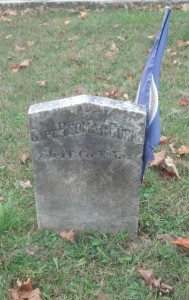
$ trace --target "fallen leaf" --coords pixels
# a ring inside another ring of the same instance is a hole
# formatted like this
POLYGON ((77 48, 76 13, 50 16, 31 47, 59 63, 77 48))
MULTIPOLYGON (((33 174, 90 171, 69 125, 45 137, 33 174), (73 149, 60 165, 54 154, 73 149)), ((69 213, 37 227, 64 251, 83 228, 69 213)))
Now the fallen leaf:
POLYGON ((24 52, 25 51, 25 47, 21 47, 17 45, 15 47, 15 51, 18 52, 24 52))
POLYGON ((184 3, 180 5, 182 11, 188 11, 189 9, 189 3, 184 3))
POLYGON ((161 136, 160 140, 160 144, 163 145, 167 145, 168 143, 168 138, 165 136, 161 136))
POLYGON ((138 273, 139 272, 146 282, 147 285, 149 289, 152 289, 153 285, 154 277, 154 270, 152 269, 148 270, 140 269, 142 268, 137 268, 138 273))
POLYGON ((28 40, 26 43, 26 44, 28 47, 32 47, 34 45, 34 41, 32 40, 28 40))
POLYGON ((15 289, 9 289, 9 294, 12 300, 21 300, 19 293, 19 291, 15 289))
POLYGON ((20 185, 23 189, 27 189, 32 187, 31 182, 29 180, 25 182, 24 181, 20 181, 20 185))
POLYGON ((69 18, 68 20, 66 20, 64 21, 64 25, 69 25, 71 21, 69 18))
POLYGON ((22 69, 27 67, 31 64, 31 60, 25 60, 20 63, 12 63, 11 66, 12 71, 15 73, 22 69))
POLYGON ((73 243, 75 242, 75 233, 73 229, 72 229, 68 232, 64 231, 60 233, 60 237, 73 243))
POLYGON ((189 146, 186 146, 182 145, 177 151, 178 154, 181 155, 189 154, 189 146))
POLYGON ((165 168, 168 172, 169 173, 172 175, 176 176, 176 178, 180 180, 180 177, 175 165, 173 161, 173 159, 168 156, 168 157, 164 159, 163 164, 164 170, 165 168))
POLYGON ((184 106, 185 106, 189 105, 189 99, 185 98, 181 98, 180 100, 179 98, 179 105, 184 106))
POLYGON ((87 12, 83 11, 85 12, 80 12, 79 18, 82 20, 84 20, 87 16, 88 15, 87 12))
POLYGON ((29 292, 25 291, 19 291, 15 289, 11 289, 9 290, 9 294, 12 300, 41 300, 40 294, 41 296, 40 290, 37 288, 29 292))
POLYGON ((29 159, 30 158, 30 154, 26 153, 24 153, 22 154, 20 159, 21 163, 25 164, 29 159))
POLYGON ((139 272, 146 282, 147 285, 150 290, 154 287, 160 292, 166 294, 171 293, 169 292, 173 291, 173 287, 170 286, 162 282, 162 278, 160 276, 157 280, 154 276, 154 269, 146 270, 140 268, 136 268, 138 272, 139 272))
POLYGON ((26 282, 22 283, 18 278, 17 283, 18 288, 16 289, 9 289, 9 294, 12 300, 41 300, 40 294, 41 296, 40 290, 37 288, 33 290, 32 287, 32 280, 31 276, 27 276, 27 278, 26 282))
POLYGON ((41 87, 45 87, 47 83, 47 81, 43 80, 41 81, 36 81, 37 84, 41 87))
POLYGON ((154 153, 154 160, 152 161, 150 161, 150 167, 154 166, 156 167, 160 166, 160 165, 165 159, 166 155, 166 151, 164 150, 163 150, 160 152, 154 153))
POLYGON ((119 93, 117 89, 115 90, 114 90, 111 92, 104 92, 106 93, 102 95, 105 97, 114 98, 117 98, 119 95, 119 93))
POLYGON ((189 238, 179 238, 170 242, 174 243, 172 244, 176 244, 189 249, 189 238))
POLYGON ((28 274, 27 279, 23 284, 18 278, 17 283, 17 285, 20 291, 22 290, 25 291, 31 291, 32 289, 32 280, 31 275, 30 277, 28 274))
POLYGON ((165 294, 168 294, 173 291, 173 287, 162 282, 159 288, 159 291, 165 294))

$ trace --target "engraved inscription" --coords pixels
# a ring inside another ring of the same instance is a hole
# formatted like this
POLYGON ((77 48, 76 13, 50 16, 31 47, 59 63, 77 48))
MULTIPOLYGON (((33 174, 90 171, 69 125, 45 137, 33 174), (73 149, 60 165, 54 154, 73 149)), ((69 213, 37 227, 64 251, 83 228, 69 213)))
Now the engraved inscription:
POLYGON ((41 159, 43 158, 53 160, 59 159, 64 160, 83 159, 89 160, 98 159, 104 160, 109 159, 118 159, 118 160, 122 159, 126 159, 126 153, 122 152, 123 151, 109 150, 103 150, 105 151, 99 150, 95 150, 97 151, 91 150, 82 149, 76 150, 61 150, 56 151, 49 149, 45 148, 47 149, 41 153, 41 159))
POLYGON ((31 129, 31 138, 33 142, 46 141, 44 140, 55 139, 63 139, 67 137, 72 136, 87 134, 99 136, 112 138, 121 139, 132 142, 139 143, 139 144, 143 142, 142 140, 138 140, 137 135, 133 131, 130 125, 128 123, 126 128, 124 127, 118 126, 118 125, 114 123, 106 124, 98 124, 91 121, 87 121, 89 122, 80 122, 82 123, 76 122, 71 124, 67 124, 64 122, 59 122, 55 124, 53 129, 44 130, 40 131, 36 128, 31 129))

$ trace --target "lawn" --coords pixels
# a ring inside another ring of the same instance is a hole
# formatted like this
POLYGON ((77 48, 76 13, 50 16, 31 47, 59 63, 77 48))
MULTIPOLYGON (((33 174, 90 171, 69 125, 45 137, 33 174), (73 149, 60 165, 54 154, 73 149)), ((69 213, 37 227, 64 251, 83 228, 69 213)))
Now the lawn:
MULTIPOLYGON (((174 287, 172 294, 162 296, 161 299, 188 300, 189 296, 189 257, 188 252, 172 244, 170 240, 181 237, 189 237, 189 156, 177 157, 167 145, 166 151, 174 160, 182 180, 164 178, 158 171, 148 167, 146 171, 145 183, 141 188, 141 195, 139 221, 139 232, 137 240, 130 240, 126 232, 121 232, 113 236, 107 233, 99 233, 88 231, 78 236, 75 244, 62 240, 54 232, 37 230, 34 192, 34 188, 24 189, 20 186, 20 181, 30 180, 33 187, 32 160, 22 164, 20 158, 25 153, 30 155, 30 148, 27 111, 30 105, 39 102, 58 99, 80 94, 102 95, 118 90, 118 99, 125 100, 126 94, 130 100, 134 100, 144 65, 153 42, 149 36, 156 35, 163 18, 164 10, 150 7, 127 9, 123 7, 87 8, 87 14, 80 14, 85 9, 76 7, 65 9, 48 9, 42 8, 18 11, 16 17, 5 13, 0 19, 0 77, 1 82, 0 91, 0 179, 0 299, 9 300, 7 290, 15 286, 17 278, 24 280, 28 274, 33 277, 34 287, 40 287, 42 299, 71 300, 107 299, 99 294, 107 294, 108 300, 131 300, 158 299, 159 295, 155 289, 150 292, 135 266, 140 266, 146 269, 154 269, 157 277, 161 276, 166 283, 174 287), (11 68, 13 63, 20 63, 25 60, 31 60, 31 65, 14 73, 11 68), (46 85, 42 86, 36 81, 46 81, 46 85)), ((180 106, 178 100, 184 97, 189 97, 189 47, 177 41, 189 41, 189 12, 173 8, 168 41, 163 62, 159 90, 161 125, 162 134, 177 148, 189 144, 189 106, 180 106)), ((160 145, 156 151, 163 149, 160 145)))

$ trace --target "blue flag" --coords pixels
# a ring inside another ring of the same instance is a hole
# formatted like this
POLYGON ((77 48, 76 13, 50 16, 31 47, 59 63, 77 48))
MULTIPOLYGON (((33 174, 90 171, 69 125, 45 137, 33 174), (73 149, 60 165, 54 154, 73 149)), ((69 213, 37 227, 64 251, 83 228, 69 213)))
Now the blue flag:
POLYGON ((153 149, 159 144, 160 138, 160 123, 158 103, 158 90, 160 71, 161 64, 165 46, 168 34, 169 22, 170 20, 171 10, 168 6, 166 9, 164 18, 162 26, 160 30, 148 57, 138 89, 135 103, 145 105, 146 109, 146 125, 144 147, 143 154, 142 175, 142 179, 144 174, 145 168, 148 160, 154 160, 153 149))

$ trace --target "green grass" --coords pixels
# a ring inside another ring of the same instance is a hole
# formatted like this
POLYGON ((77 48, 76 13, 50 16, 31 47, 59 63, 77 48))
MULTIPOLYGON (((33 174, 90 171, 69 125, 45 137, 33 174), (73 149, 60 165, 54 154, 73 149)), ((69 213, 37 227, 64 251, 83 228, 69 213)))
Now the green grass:
MULTIPOLYGON (((18 183, 22 180, 30 180, 33 184, 31 160, 26 164, 20 164, 21 153, 30 152, 27 111, 32 103, 58 99, 82 93, 101 95, 108 91, 119 90, 119 99, 123 99, 123 94, 128 93, 130 100, 134 99, 146 59, 153 42, 146 37, 150 35, 156 35, 161 24, 164 12, 160 10, 151 10, 147 8, 139 10, 107 7, 103 10, 90 9, 86 20, 79 19, 77 10, 61 9, 33 10, 24 14, 20 13, 12 18, 12 22, 0 21, 0 77, 1 82, 0 93, 0 124, 1 128, 0 143, 0 196, 4 198, 0 205, 0 299, 8 299, 7 290, 14 286, 17 278, 25 280, 27 274, 33 276, 34 286, 41 289, 42 299, 71 300, 80 299, 84 300, 95 299, 100 291, 107 292, 109 300, 131 300, 158 299, 156 292, 149 291, 134 266, 139 265, 147 269, 154 268, 157 276, 162 276, 164 282, 174 286, 174 293, 160 299, 189 300, 188 274, 189 255, 167 241, 163 243, 158 238, 159 234, 166 233, 175 238, 189 235, 189 184, 188 169, 183 165, 189 162, 187 155, 182 161, 182 166, 179 159, 175 157, 182 180, 178 182, 174 179, 168 180, 161 177, 159 173, 149 168, 146 173, 147 186, 141 188, 141 198, 139 220, 139 235, 135 241, 130 241, 126 233, 121 232, 114 236, 104 233, 97 233, 90 231, 78 236, 76 245, 59 239, 56 234, 46 231, 41 232, 37 230, 34 193, 33 189, 23 190, 18 183), (26 59, 31 59, 32 63, 30 67, 15 74, 10 69, 11 62, 20 62, 26 59), (120 50, 109 59, 105 56, 113 41, 120 50), (27 47, 23 53, 17 53, 14 49, 16 45, 27 47), (35 83, 40 80, 47 80, 47 86, 43 89, 35 83), (63 22, 69 18, 72 22, 66 27, 63 22), (35 42, 31 48, 26 45, 29 40, 35 42), (57 34, 62 30, 66 30, 65 36, 57 34), (120 35, 124 40, 120 40, 120 35)), ((170 26, 167 48, 178 52, 178 57, 172 57, 166 50, 163 61, 159 92, 162 135, 166 135, 177 147, 189 142, 189 108, 178 106, 178 99, 184 94, 189 94, 188 80, 189 76, 189 52, 187 47, 179 48, 176 40, 189 40, 188 13, 173 9, 170 26), (174 59, 181 61, 180 67, 173 63, 174 59)))

